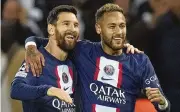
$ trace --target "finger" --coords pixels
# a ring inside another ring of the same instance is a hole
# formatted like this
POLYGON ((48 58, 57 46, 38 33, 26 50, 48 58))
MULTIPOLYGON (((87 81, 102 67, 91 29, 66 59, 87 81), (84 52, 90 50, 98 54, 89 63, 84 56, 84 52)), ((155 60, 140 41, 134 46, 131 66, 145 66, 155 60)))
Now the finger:
POLYGON ((153 94, 160 94, 160 92, 157 88, 157 90, 150 90, 150 92, 148 93, 153 94))
POLYGON ((69 103, 71 99, 70 98, 69 94, 63 90, 63 96, 65 97, 65 101, 68 103, 69 103))
POLYGON ((157 90, 150 90, 146 92, 146 95, 149 96, 153 94, 159 94, 159 91, 157 90))
POLYGON ((64 92, 67 103, 71 103, 70 104, 72 103, 72 99, 69 94, 65 91, 64 92))
POLYGON ((63 101, 67 102, 66 101, 65 99, 66 99, 62 94, 61 96, 59 95, 56 96, 63 101))
POLYGON ((68 103, 69 102, 68 99, 68 95, 64 90, 60 89, 57 95, 57 97, 64 101, 68 103))
POLYGON ((134 47, 132 45, 131 49, 131 53, 134 54, 134 47))
POLYGON ((26 72, 29 72, 29 65, 27 60, 25 60, 25 68, 26 72))
POLYGON ((68 101, 69 103, 73 103, 72 99, 68 94, 67 98, 68 96, 68 101))
POLYGON ((153 102, 160 102, 161 100, 161 98, 157 97, 159 98, 154 98, 149 101, 153 102))
POLYGON ((141 51, 136 48, 134 48, 134 51, 137 53, 141 53, 141 51))
POLYGON ((127 43, 123 45, 125 46, 123 47, 127 47, 131 44, 127 43))
POLYGON ((150 100, 156 98, 160 98, 162 96, 160 94, 156 93, 157 94, 152 94, 148 96, 149 101, 150 100))
POLYGON ((134 51, 137 53, 144 53, 144 52, 136 48, 134 48, 134 51))
POLYGON ((151 87, 147 87, 145 89, 146 91, 146 95, 149 94, 150 90, 151 92, 151 87))
POLYGON ((55 96, 56 96, 60 99, 64 101, 65 101, 65 95, 63 91, 59 89, 55 96))
POLYGON ((67 102, 71 104, 72 102, 72 98, 68 95, 66 96, 67 102))
POLYGON ((149 90, 153 91, 154 90, 159 90, 159 88, 155 88, 147 87, 148 88, 144 88, 149 91, 149 90))
POLYGON ((157 89, 147 89, 146 92, 147 97, 148 96, 153 93, 158 93, 159 90, 157 89))
POLYGON ((144 51, 141 51, 136 48, 135 51, 135 52, 140 53, 144 53, 144 51))
POLYGON ((41 54, 40 58, 41 58, 42 65, 45 66, 45 60, 43 55, 41 54))
POLYGON ((131 45, 128 46, 129 50, 129 53, 133 53, 134 51, 134 47, 131 45))
POLYGON ((34 67, 35 71, 37 77, 39 77, 39 71, 38 66, 36 62, 33 62, 34 67))
POLYGON ((72 103, 72 99, 70 97, 67 93, 64 93, 63 96, 62 96, 64 101, 68 103, 72 103))
POLYGON ((129 47, 127 47, 127 49, 126 53, 129 53, 131 48, 129 47))
POLYGON ((37 75, 42 74, 42 67, 40 58, 38 59, 37 60, 37 65, 39 70, 39 74, 37 75))
POLYGON ((71 105, 73 102, 72 98, 69 98, 68 101, 71 105))
POLYGON ((33 63, 28 64, 30 65, 31 70, 33 74, 33 76, 36 76, 36 74, 33 63))

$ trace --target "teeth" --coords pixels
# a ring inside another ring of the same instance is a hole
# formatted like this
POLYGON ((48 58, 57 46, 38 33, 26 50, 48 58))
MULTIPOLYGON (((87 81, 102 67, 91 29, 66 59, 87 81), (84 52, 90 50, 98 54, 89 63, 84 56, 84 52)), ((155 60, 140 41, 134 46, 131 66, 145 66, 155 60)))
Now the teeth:
POLYGON ((75 36, 69 35, 67 35, 67 38, 73 39, 74 37, 75 36))
POLYGON ((122 38, 113 38, 119 40, 122 38))

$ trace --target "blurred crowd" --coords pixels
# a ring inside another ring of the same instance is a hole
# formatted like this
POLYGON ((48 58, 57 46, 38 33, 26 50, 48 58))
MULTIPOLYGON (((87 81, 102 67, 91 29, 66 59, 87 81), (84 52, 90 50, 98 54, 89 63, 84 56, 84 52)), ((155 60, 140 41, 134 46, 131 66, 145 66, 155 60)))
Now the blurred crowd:
POLYGON ((180 98, 180 0, 1 0, 1 86, 2 84, 1 90, 2 94, 1 99, 1 106, 2 112, 22 112, 20 102, 16 101, 10 99, 9 92, 10 84, 14 76, 21 64, 24 58, 24 42, 27 37, 34 35, 41 37, 48 38, 47 34, 46 19, 49 11, 55 6, 63 4, 67 4, 75 6, 79 10, 78 16, 81 31, 80 36, 81 39, 87 39, 93 41, 100 41, 99 37, 95 31, 95 13, 98 8, 103 5, 107 3, 115 3, 124 9, 125 14, 127 21, 127 41, 139 49, 145 52, 149 57, 154 67, 158 77, 161 85, 166 96, 171 102, 171 112, 180 112, 180 108, 179 104, 180 98))

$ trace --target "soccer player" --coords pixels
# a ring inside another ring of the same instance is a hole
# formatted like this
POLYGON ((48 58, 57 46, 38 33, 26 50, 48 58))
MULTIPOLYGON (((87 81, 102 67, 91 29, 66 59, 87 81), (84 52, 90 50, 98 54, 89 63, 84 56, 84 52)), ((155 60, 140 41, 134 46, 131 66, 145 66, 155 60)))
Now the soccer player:
MULTIPOLYGON (((170 103, 165 97, 160 86, 158 79, 151 63, 148 57, 144 54, 127 54, 123 52, 123 49, 126 38, 126 21, 124 16, 123 11, 118 5, 114 4, 106 4, 96 11, 96 31, 100 36, 102 42, 79 41, 76 46, 71 55, 71 59, 72 59, 76 67, 77 73, 78 71, 81 99, 81 108, 83 112, 134 112, 134 108, 137 96, 143 90, 147 97, 154 105, 157 111, 164 112, 170 112, 170 103)), ((37 43, 40 43, 45 45, 47 40, 43 40, 35 37, 27 38, 26 48, 27 47, 27 58, 29 63, 30 52, 33 48, 34 53, 36 58, 39 59, 40 53, 36 53, 34 52, 38 52, 36 47, 31 48, 27 46, 30 45, 37 43)), ((35 68, 32 65, 31 68, 35 68)), ((38 61, 34 63, 39 63, 38 61)), ((39 44, 36 45, 39 47, 39 44)))
POLYGON ((39 50, 45 58, 46 62, 45 61, 46 66, 42 69, 42 75, 38 77, 33 77, 32 72, 25 72, 26 63, 24 62, 17 73, 16 72, 15 78, 12 83, 11 92, 11 97, 14 99, 21 100, 23 105, 24 112, 75 112, 75 105, 73 101, 76 83, 76 72, 72 61, 68 59, 68 52, 73 49, 79 36, 79 27, 77 17, 77 10, 72 6, 62 5, 55 8, 50 12, 47 20, 48 26, 49 41, 46 47, 40 47, 39 50))

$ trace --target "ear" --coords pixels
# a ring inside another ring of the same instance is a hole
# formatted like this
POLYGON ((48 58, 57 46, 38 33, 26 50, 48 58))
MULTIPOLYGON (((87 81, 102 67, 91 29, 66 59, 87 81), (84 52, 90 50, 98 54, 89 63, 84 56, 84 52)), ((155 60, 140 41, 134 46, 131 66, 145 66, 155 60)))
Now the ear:
POLYGON ((55 26, 51 24, 48 24, 48 28, 47 31, 48 29, 48 34, 52 36, 55 34, 55 26))
POLYGON ((96 22, 95 27, 97 34, 100 34, 101 32, 101 28, 99 24, 97 23, 96 22))

